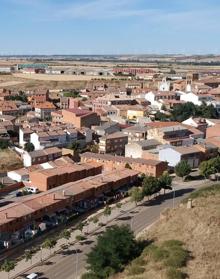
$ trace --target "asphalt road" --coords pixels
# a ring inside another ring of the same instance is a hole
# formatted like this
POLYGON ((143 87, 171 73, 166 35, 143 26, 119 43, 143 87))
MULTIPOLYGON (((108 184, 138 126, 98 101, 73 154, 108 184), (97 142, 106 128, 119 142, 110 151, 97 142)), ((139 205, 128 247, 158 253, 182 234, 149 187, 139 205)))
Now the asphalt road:
MULTIPOLYGON (((147 201, 143 204, 133 209, 128 212, 124 212, 121 209, 120 216, 108 223, 107 227, 116 224, 120 225, 123 224, 128 224, 134 232, 136 234, 140 232, 145 228, 153 224, 160 217, 160 213, 166 208, 171 208, 177 206, 180 202, 185 197, 196 188, 203 186, 205 183, 200 182, 196 181, 198 182, 187 183, 187 188, 182 187, 180 184, 176 185, 173 185, 177 190, 158 197, 151 201, 147 201)), ((86 241, 77 244, 73 247, 71 247, 67 250, 64 250, 57 254, 53 257, 46 263, 41 266, 37 266, 27 273, 29 274, 32 272, 37 272, 42 279, 73 279, 80 278, 80 275, 85 272, 86 264, 86 255, 90 250, 96 241, 97 235, 101 233, 105 228, 99 228, 94 234, 87 237, 86 241)), ((24 274, 18 278, 24 278, 28 274, 24 274)))

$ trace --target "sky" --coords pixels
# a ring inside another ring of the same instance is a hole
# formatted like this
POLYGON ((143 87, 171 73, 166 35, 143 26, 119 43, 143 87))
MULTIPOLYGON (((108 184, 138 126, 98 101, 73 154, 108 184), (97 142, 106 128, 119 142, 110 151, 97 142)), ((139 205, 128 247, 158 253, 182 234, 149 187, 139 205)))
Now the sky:
POLYGON ((0 55, 39 54, 84 54, 88 55, 95 54, 153 54, 220 54, 220 0, 214 0, 0 0, 0 55))

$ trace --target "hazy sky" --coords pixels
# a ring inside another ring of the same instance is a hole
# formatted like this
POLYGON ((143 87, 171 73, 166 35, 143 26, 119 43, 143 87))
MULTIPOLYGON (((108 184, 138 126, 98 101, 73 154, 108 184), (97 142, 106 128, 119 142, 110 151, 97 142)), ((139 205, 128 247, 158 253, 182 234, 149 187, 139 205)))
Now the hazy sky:
POLYGON ((0 54, 109 54, 170 53, 220 53, 220 0, 215 0, 0 0, 0 54))

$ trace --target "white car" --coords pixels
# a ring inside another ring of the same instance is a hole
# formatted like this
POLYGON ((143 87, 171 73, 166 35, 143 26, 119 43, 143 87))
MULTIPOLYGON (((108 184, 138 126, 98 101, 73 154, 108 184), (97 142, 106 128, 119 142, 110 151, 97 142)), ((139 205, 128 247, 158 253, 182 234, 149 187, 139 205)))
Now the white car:
POLYGON ((27 191, 33 194, 35 194, 39 193, 39 189, 36 187, 29 187, 28 186, 27 191))
POLYGON ((39 278, 37 274, 36 273, 33 273, 29 274, 27 277, 26 275, 26 279, 38 279, 39 278))

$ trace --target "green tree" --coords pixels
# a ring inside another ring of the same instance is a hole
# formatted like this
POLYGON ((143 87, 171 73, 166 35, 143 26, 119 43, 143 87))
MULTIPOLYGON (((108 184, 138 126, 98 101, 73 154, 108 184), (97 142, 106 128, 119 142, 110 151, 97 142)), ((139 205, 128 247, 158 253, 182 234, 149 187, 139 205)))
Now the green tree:
POLYGON ((27 142, 29 143, 25 143, 24 150, 28 152, 31 152, 35 150, 35 148, 33 144, 34 143, 27 142))
POLYGON ((65 239, 66 240, 66 244, 68 244, 68 240, 71 238, 71 232, 69 230, 65 229, 61 232, 60 237, 65 239))
POLYGON ((25 254, 25 260, 26 262, 30 260, 31 262, 31 266, 32 264, 32 259, 34 254, 33 250, 26 250, 24 256, 25 254))
POLYGON ((143 190, 141 188, 137 187, 133 187, 129 192, 130 198, 131 196, 131 200, 133 203, 134 201, 137 207, 137 205, 139 204, 137 203, 142 201, 144 197, 143 190))
POLYGON ((5 260, 1 266, 1 270, 8 273, 8 279, 10 276, 10 271, 14 270, 16 265, 14 261, 6 260, 5 260))
POLYGON ((216 157, 218 158, 213 158, 209 160, 205 161, 202 162, 199 167, 200 173, 202 175, 206 178, 207 178, 212 174, 216 173, 220 171, 220 157, 216 157))
POLYGON ((51 253, 51 249, 54 248, 57 243, 56 239, 53 238, 49 239, 49 238, 45 240, 42 245, 42 248, 49 249, 50 251, 50 255, 51 253))
POLYGON ((144 196, 147 196, 148 197, 154 194, 155 194, 161 190, 160 184, 157 178, 156 178, 152 176, 145 176, 145 177, 142 184, 143 192, 144 196))
POLYGON ((126 264, 131 260, 138 255, 139 250, 133 234, 130 229, 126 226, 122 226, 120 227, 115 225, 109 228, 101 235, 98 238, 96 246, 92 248, 91 252, 87 256, 87 263, 89 268, 89 272, 95 275, 98 279, 106 278, 111 275, 122 270, 125 264, 126 264))
POLYGON ((185 177, 189 175, 191 171, 191 167, 187 161, 180 161, 175 167, 175 174, 179 177, 180 177, 184 180, 185 177))
POLYGON ((172 179, 170 175, 169 176, 168 172, 164 172, 162 176, 158 179, 159 183, 161 189, 164 189, 164 194, 165 192, 165 190, 172 190, 172 179))

